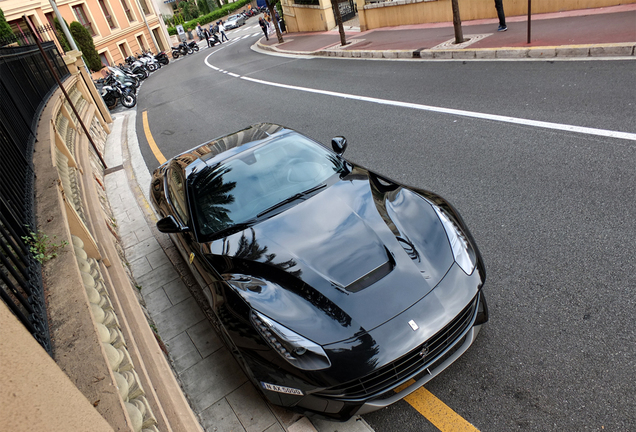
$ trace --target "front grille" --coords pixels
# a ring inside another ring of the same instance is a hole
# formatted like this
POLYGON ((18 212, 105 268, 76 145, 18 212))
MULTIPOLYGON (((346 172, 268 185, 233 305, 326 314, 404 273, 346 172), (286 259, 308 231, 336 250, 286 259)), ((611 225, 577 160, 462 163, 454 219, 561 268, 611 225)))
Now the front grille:
POLYGON ((325 397, 344 399, 362 399, 391 390, 405 380, 426 371, 434 362, 439 363, 439 359, 447 349, 457 342, 471 326, 474 320, 479 297, 475 297, 471 303, 455 318, 441 330, 423 344, 396 360, 361 378, 322 391, 315 394, 325 397))

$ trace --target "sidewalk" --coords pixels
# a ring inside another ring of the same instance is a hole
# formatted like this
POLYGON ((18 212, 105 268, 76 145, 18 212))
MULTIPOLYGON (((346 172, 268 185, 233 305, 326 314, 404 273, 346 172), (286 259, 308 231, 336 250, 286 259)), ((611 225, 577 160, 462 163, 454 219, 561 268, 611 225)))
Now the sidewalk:
POLYGON ((114 122, 106 143, 104 155, 106 163, 110 168, 105 180, 106 193, 114 215, 125 258, 140 290, 148 312, 184 392, 205 432, 334 432, 373 432, 364 421, 352 420, 346 423, 319 421, 310 422, 308 418, 276 406, 268 405, 247 378, 217 335, 199 305, 205 299, 195 299, 196 290, 191 290, 196 284, 183 260, 167 235, 158 232, 155 226, 157 220, 148 202, 150 176, 140 152, 136 134, 136 109, 113 115, 114 122))
POLYGON ((608 57, 635 58, 636 36, 636 3, 611 7, 532 15, 531 20, 531 44, 527 43, 527 16, 506 17, 508 31, 497 33, 498 19, 493 19, 462 22, 463 35, 468 41, 458 45, 454 45, 455 37, 452 22, 414 25, 384 28, 360 32, 354 20, 344 23, 347 46, 341 47, 338 28, 325 32, 298 33, 284 34, 285 43, 279 44, 275 36, 266 41, 262 39, 257 43, 260 49, 284 54, 357 58, 419 59, 512 59, 535 58, 608 57))

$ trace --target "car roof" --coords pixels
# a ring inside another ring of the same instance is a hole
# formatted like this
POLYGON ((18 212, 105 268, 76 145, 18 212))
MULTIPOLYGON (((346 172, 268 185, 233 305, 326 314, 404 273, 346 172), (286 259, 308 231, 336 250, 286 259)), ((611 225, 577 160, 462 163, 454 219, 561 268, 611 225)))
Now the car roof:
POLYGON ((167 163, 171 163, 174 160, 185 172, 187 178, 191 173, 199 171, 206 165, 210 165, 222 160, 226 159, 251 147, 287 133, 298 133, 280 125, 269 123, 260 123, 230 134, 217 138, 187 151, 176 156, 167 163))

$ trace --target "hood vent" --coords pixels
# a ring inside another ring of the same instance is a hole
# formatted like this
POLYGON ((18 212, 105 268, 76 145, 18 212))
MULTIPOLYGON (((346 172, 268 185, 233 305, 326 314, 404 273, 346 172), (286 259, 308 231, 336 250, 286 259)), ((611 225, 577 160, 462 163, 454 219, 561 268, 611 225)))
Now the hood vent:
POLYGON ((388 260, 368 273, 364 275, 345 287, 344 288, 349 292, 358 292, 368 287, 377 282, 389 274, 395 266, 395 262, 391 253, 385 248, 387 254, 388 260))

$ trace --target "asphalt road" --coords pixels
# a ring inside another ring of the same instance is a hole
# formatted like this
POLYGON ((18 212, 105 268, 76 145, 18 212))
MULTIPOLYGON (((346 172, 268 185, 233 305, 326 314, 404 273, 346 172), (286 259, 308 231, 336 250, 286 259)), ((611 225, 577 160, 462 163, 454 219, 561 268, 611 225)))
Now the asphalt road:
MULTIPOLYGON (((281 123, 327 144, 334 135, 345 135, 349 142, 346 157, 397 180, 435 191, 450 200, 461 211, 481 250, 489 273, 485 288, 492 318, 468 353, 425 387, 480 431, 636 431, 636 185, 636 141, 396 106, 268 85, 239 77, 387 100, 636 134, 636 63, 629 61, 409 62, 326 59, 293 59, 263 55, 251 50, 260 28, 230 32, 230 43, 183 58, 151 76, 140 89, 138 111, 147 111, 150 129, 161 152, 168 157, 220 136, 259 122, 281 123)), ((395 405, 364 417, 377 431, 436 431, 435 427, 403 400, 395 405)), ((140 114, 137 127, 141 149, 151 172, 158 164, 145 139, 140 114)))

